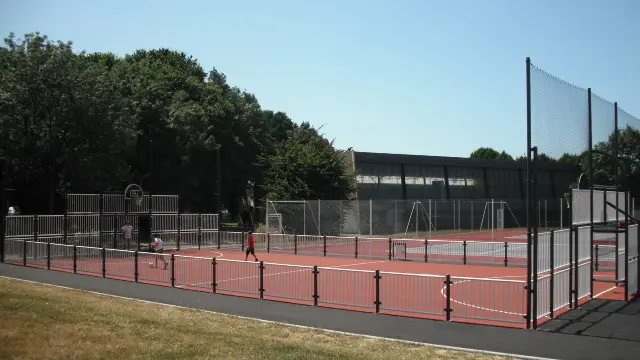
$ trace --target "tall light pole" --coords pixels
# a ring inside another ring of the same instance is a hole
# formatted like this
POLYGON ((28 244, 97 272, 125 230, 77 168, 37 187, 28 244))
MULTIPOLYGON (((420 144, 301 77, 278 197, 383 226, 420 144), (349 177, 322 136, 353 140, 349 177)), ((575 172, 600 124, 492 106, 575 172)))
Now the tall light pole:
POLYGON ((222 145, 218 144, 215 148, 216 152, 217 164, 217 185, 216 202, 217 212, 221 217, 221 169, 220 150, 222 145))

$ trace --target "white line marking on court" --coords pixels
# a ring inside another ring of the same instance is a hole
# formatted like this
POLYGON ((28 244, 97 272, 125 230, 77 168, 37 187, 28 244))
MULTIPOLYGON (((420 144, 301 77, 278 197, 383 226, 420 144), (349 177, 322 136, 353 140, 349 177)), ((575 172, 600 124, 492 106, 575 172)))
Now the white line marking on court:
MULTIPOLYGON (((294 268, 304 268, 302 269, 269 273, 268 272, 264 274, 264 277, 270 276, 274 276, 291 274, 305 272, 307 272, 314 267, 313 266, 307 265, 301 265, 289 264, 294 268)), ((224 279, 216 281, 216 285, 227 282, 251 279, 259 279, 260 275, 259 274, 253 275, 234 278, 224 279)), ((342 265, 330 266, 330 268, 338 268, 355 266, 379 263, 383 262, 387 262, 387 260, 381 260, 379 261, 365 262, 346 264, 342 265)), ((211 281, 207 282, 203 282, 181 285, 176 285, 175 288, 183 288, 191 286, 197 287, 201 287, 204 285, 211 286, 211 281)), ((238 261, 241 263, 250 263, 259 264, 259 262, 243 261, 238 261)), ((277 265, 286 266, 286 264, 274 264, 277 265)), ((225 290, 223 286, 220 290, 225 290)), ((268 266, 264 267, 268 269, 268 266)), ((269 265, 269 263, 264 264, 269 265)))
MULTIPOLYGON (((458 301, 450 297, 450 301, 465 306, 491 312, 504 313, 502 314, 513 315, 524 316, 527 314, 508 312, 509 311, 498 310, 470 304, 460 301, 458 301)), ((488 277, 483 279, 498 279, 517 278, 524 277, 521 275, 505 275, 507 276, 488 277)), ((446 291, 446 286, 441 289, 441 293, 446 299, 445 289, 446 291)), ((464 280, 452 284, 451 286, 462 283, 471 281, 469 280, 464 280)))
POLYGON ((596 298, 609 292, 617 288, 618 287, 614 286, 606 290, 599 293, 592 298, 596 298))
POLYGON ((454 351, 466 352, 505 357, 510 357, 527 360, 558 360, 551 358, 546 358, 499 352, 495 352, 469 348, 457 347, 405 340, 368 335, 346 332, 307 326, 292 324, 284 322, 274 321, 237 315, 228 314, 209 310, 193 308, 182 306, 151 301, 116 295, 94 291, 80 289, 64 286, 51 284, 11 277, 0 275, 1 278, 48 286, 58 288, 97 295, 161 306, 195 311, 199 311, 215 315, 270 324, 328 333, 365 338, 368 339, 394 342, 414 345, 431 347, 439 349, 454 351))
MULTIPOLYGON (((456 300, 451 297, 450 301, 457 303, 461 305, 486 311, 502 313, 510 315, 516 315, 525 316, 525 314, 515 313, 494 309, 486 308, 456 300)), ((519 278, 526 278, 526 275, 506 275, 508 276, 489 277, 485 279, 496 279, 519 278)), ((612 287, 593 296, 593 299, 597 298, 617 288, 617 285, 612 287)), ((446 286, 441 290, 441 294, 446 298, 446 293, 445 295, 446 286)), ((463 280, 451 285, 459 284, 464 282, 468 282, 470 280, 463 280)), ((598 276, 597 274, 593 276, 598 276)))

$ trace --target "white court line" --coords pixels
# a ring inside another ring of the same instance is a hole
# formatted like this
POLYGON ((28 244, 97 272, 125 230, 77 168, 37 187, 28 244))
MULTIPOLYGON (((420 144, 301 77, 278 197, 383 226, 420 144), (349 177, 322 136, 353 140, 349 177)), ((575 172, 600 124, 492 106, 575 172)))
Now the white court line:
MULTIPOLYGON (((275 264, 282 266, 290 265, 295 268, 304 268, 300 270, 284 271, 264 274, 264 277, 270 276, 274 276, 290 274, 304 272, 309 271, 309 269, 313 267, 308 265, 284 264, 275 264)), ((378 263, 387 262, 387 260, 380 260, 378 261, 364 262, 347 264, 327 267, 324 268, 339 268, 372 264, 378 263)), ((217 284, 234 281, 252 279, 257 279, 261 276, 257 275, 248 276, 226 279, 216 281, 216 285, 217 284)), ((182 288, 191 286, 200 287, 204 285, 210 286, 212 282, 200 282, 198 283, 194 283, 182 285, 176 285, 175 288, 182 288)), ((250 263, 259 264, 258 262, 244 261, 238 261, 241 263, 250 263)), ((265 263, 265 265, 269 265, 271 263, 265 263)))
MULTIPOLYGON (((480 306, 475 305, 466 303, 462 301, 454 300, 456 299, 451 298, 450 301, 460 304, 460 305, 478 309, 481 310, 492 312, 505 313, 503 314, 524 316, 527 314, 515 313, 509 312, 495 309, 487 308, 480 306)), ((493 277, 489 277, 486 279, 496 279, 519 278, 526 278, 526 275, 508 275, 510 276, 493 277)), ((597 298, 617 288, 618 287, 614 286, 597 294, 593 296, 593 299, 597 298)), ((446 286, 441 290, 441 294, 446 298, 445 289, 446 291, 446 286)), ((468 280, 462 280, 462 281, 452 284, 452 286, 460 283, 470 281, 468 280)), ((594 275, 597 276, 602 276, 600 275, 594 275)))
POLYGON ((322 332, 327 333, 358 337, 375 340, 387 341, 406 344, 430 347, 446 350, 490 355, 504 357, 511 357, 526 360, 557 360, 557 359, 537 357, 515 354, 488 351, 476 349, 450 346, 389 338, 339 331, 293 324, 282 322, 229 314, 208 310, 194 308, 139 299, 100 292, 80 289, 64 286, 45 283, 0 275, 1 278, 35 284, 58 288, 97 295, 110 297, 123 300, 128 300, 148 304, 201 312, 238 319, 253 321, 268 324, 322 332))

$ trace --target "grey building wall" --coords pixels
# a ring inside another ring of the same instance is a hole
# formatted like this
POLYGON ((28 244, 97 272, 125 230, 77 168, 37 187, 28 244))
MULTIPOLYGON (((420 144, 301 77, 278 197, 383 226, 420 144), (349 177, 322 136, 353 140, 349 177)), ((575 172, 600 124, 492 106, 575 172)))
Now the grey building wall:
MULTIPOLYGON (((402 199, 406 200, 417 199, 468 200, 471 199, 526 199, 526 164, 517 162, 477 159, 359 152, 353 152, 350 156, 353 162, 357 185, 357 195, 358 200, 373 199, 402 199)), ((541 166, 539 178, 539 194, 540 198, 559 199, 566 192, 570 183, 576 180, 580 173, 579 168, 553 164, 546 164, 541 166)))

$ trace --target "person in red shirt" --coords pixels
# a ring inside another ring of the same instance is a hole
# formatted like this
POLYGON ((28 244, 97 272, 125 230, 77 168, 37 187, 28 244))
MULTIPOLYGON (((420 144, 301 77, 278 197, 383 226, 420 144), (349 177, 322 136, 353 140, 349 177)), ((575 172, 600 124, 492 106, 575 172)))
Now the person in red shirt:
POLYGON ((246 262, 250 253, 254 258, 256 263, 259 261, 255 254, 255 250, 254 245, 255 247, 253 234, 252 232, 248 232, 247 246, 245 260, 246 262))

